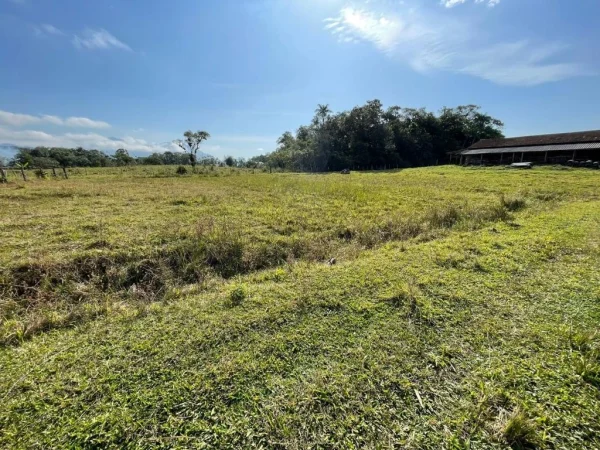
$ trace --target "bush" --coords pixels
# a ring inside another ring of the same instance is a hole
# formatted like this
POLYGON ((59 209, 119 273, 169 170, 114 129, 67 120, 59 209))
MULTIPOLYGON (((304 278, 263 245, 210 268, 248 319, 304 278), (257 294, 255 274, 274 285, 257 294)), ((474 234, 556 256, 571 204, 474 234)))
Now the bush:
POLYGON ((185 166, 180 165, 176 170, 176 174, 179 175, 184 175, 188 172, 185 166))
POLYGON ((228 302, 230 307, 231 306, 233 307, 241 305, 243 301, 247 298, 247 289, 245 285, 242 284, 235 287, 229 294, 228 302))

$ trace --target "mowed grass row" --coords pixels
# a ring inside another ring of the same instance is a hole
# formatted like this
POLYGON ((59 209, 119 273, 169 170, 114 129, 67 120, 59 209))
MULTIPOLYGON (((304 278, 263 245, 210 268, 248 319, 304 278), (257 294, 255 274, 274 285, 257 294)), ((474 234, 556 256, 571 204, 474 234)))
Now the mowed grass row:
POLYGON ((389 242, 332 266, 303 261, 210 284, 200 293, 185 289, 168 303, 154 303, 143 315, 112 315, 80 327, 50 332, 0 352, 0 446, 11 448, 521 448, 591 449, 600 447, 600 372, 598 324, 600 317, 600 201, 588 199, 564 203, 513 222, 492 224, 473 231, 455 229, 430 241, 389 242))
POLYGON ((49 329, 82 323, 111 312, 131 308, 142 313, 150 302, 175 297, 183 286, 191 284, 201 288, 216 280, 303 260, 309 261, 346 260, 354 258, 364 249, 374 248, 387 242, 434 239, 451 230, 473 230, 493 222, 513 220, 515 215, 530 215, 568 201, 598 199, 598 174, 593 171, 542 169, 524 173, 498 169, 429 168, 382 173, 357 173, 347 176, 337 174, 321 175, 273 174, 234 170, 207 170, 197 175, 174 177, 174 168, 144 168, 79 170, 68 180, 46 180, 10 184, 0 188, 0 208, 7 212, 0 221, 0 238, 4 247, 0 257, 0 344, 14 344, 49 329))

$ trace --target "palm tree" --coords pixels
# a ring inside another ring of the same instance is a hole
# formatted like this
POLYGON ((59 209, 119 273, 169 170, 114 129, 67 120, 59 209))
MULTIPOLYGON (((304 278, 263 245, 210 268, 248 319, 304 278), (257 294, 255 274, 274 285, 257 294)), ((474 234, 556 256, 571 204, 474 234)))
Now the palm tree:
POLYGON ((328 104, 322 105, 324 104, 318 104, 317 108, 315 111, 316 117, 321 120, 321 124, 322 126, 325 122, 327 118, 332 111, 330 109, 328 104))

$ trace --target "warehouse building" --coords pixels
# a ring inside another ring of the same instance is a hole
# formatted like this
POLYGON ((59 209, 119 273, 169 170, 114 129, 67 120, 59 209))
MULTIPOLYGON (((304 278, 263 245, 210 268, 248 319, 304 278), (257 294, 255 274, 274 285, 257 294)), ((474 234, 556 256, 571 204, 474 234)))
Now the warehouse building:
POLYGON ((487 139, 481 140, 465 150, 450 155, 451 162, 466 164, 490 165, 497 164, 508 164, 520 162, 529 162, 541 164, 564 164, 570 162, 574 164, 582 164, 592 161, 600 161, 600 130, 591 131, 496 139, 487 139))

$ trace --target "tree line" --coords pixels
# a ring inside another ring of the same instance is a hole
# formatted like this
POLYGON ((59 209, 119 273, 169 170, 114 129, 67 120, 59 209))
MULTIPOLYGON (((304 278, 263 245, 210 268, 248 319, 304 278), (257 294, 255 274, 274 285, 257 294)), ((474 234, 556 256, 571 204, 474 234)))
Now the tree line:
MULTIPOLYGON (((167 151, 162 153, 153 153, 144 157, 132 157, 126 149, 118 149, 113 156, 95 149, 89 150, 81 148, 43 147, 35 148, 18 148, 13 158, 4 163, 9 166, 19 166, 33 168, 42 168, 46 169, 68 167, 108 167, 138 165, 185 165, 190 163, 190 156, 184 153, 167 151)), ((205 165, 222 165, 228 162, 232 165, 237 165, 239 161, 229 156, 222 161, 210 156, 206 156, 200 159, 199 163, 205 165)))
POLYGON ((277 141, 277 149, 271 153, 256 156, 248 160, 228 156, 222 160, 202 154, 198 160, 199 146, 211 137, 207 131, 185 132, 184 139, 173 141, 183 152, 172 152, 154 153, 144 157, 134 157, 125 149, 118 149, 113 156, 97 150, 49 147, 19 148, 9 165, 36 168, 129 166, 138 164, 155 165, 191 165, 194 170, 197 164, 207 165, 254 168, 261 167, 292 171, 322 172, 349 169, 361 170, 412 167, 431 165, 448 162, 448 153, 464 149, 481 139, 498 138, 503 137, 501 121, 481 111, 480 106, 468 105, 452 108, 443 108, 437 115, 425 109, 404 108, 395 106, 385 109, 379 100, 372 100, 361 106, 335 114, 330 110, 329 105, 318 105, 311 123, 299 127, 295 133, 285 132, 277 141))
POLYGON ((278 147, 274 152, 251 159, 250 162, 259 162, 286 170, 315 172, 354 169, 364 170, 371 169, 426 166, 446 162, 448 153, 466 148, 481 139, 503 137, 501 121, 481 112, 481 108, 475 105, 459 106, 455 108, 444 108, 437 114, 421 109, 403 108, 396 106, 385 109, 379 100, 373 100, 351 110, 333 114, 328 105, 319 105, 310 124, 302 126, 294 133, 286 132, 277 140, 278 147))
POLYGON ((157 152, 143 157, 132 157, 126 149, 118 149, 113 156, 98 150, 88 150, 81 148, 43 147, 19 148, 12 159, 0 158, 0 166, 50 169, 55 168, 88 167, 112 167, 142 165, 184 165, 221 166, 235 167, 242 168, 246 167, 253 168, 259 165, 242 158, 235 158, 231 156, 226 156, 222 160, 206 154, 197 155, 198 147, 195 152, 188 149, 186 153, 166 151, 162 153, 157 152))

